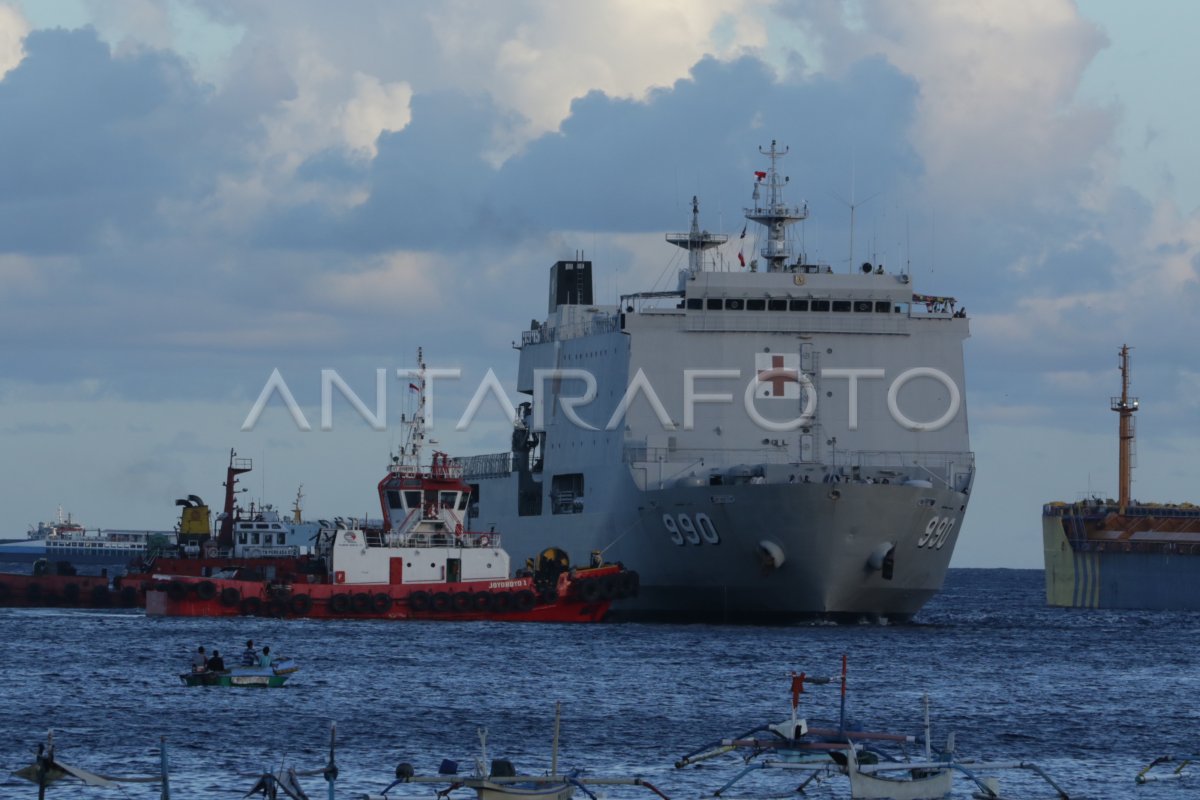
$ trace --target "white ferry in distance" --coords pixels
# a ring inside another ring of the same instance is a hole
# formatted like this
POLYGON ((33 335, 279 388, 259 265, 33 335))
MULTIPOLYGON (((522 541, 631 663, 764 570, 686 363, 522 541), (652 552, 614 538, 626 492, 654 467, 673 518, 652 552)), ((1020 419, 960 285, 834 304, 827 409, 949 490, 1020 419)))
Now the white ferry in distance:
POLYGON ((46 559, 49 563, 69 562, 73 565, 124 566, 132 559, 142 557, 153 547, 173 545, 177 534, 173 531, 101 529, 89 529, 75 521, 59 506, 56 520, 30 525, 26 540, 12 540, 0 543, 0 563, 26 563, 46 559))
POLYGON ((787 204, 778 160, 788 152, 771 142, 764 171, 756 172, 746 219, 765 228, 758 254, 746 268, 724 268, 715 255, 729 237, 702 231, 695 199, 690 233, 667 234, 667 241, 688 253, 675 290, 624 295, 617 306, 594 303, 590 260, 560 261, 551 267, 548 315, 521 335, 517 389, 524 394, 508 451, 462 459, 466 479, 477 487, 474 525, 504 531, 512 550, 532 553, 556 544, 578 562, 594 550, 641 573, 641 593, 613 605, 613 617, 765 622, 813 617, 909 619, 940 589, 966 512, 975 469, 968 436, 963 359, 969 319, 952 298, 914 294, 909 275, 868 263, 843 275, 793 252, 788 228, 808 218, 807 206, 787 204))

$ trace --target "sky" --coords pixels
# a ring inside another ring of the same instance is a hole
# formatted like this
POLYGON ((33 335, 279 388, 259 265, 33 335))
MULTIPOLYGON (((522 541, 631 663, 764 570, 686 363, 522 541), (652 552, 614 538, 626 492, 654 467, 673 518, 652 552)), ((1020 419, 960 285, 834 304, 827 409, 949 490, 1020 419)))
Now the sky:
POLYGON ((1113 0, 1003 0, 964 2, 669 0, 353 3, 186 0, 0 0, 0 536, 18 536, 62 505, 88 527, 172 528, 175 498, 194 493, 217 505, 230 449, 254 460, 247 496, 287 508, 302 483, 305 509, 318 517, 378 511, 373 488, 401 434, 398 418, 411 399, 399 379, 385 383, 389 424, 376 431, 342 402, 329 430, 319 429, 321 370, 332 369, 373 406, 376 370, 411 368, 421 346, 431 367, 462 369, 465 380, 447 385, 433 435, 454 455, 505 450, 511 426, 496 404, 460 433, 453 424, 488 368, 513 389, 519 332, 544 313, 548 266, 582 252, 595 263, 598 300, 614 303, 619 293, 665 288, 678 265, 662 233, 686 228, 696 193, 707 229, 738 232, 759 150, 773 139, 788 147, 789 198, 810 205, 802 240, 812 259, 847 266, 852 256, 909 268, 918 292, 956 297, 969 313, 966 401, 978 476, 952 567, 1041 567, 1040 505, 1116 491, 1118 348, 1133 346, 1132 390, 1141 399, 1133 496, 1151 502, 1200 501, 1194 453, 1200 451, 1200 165, 1192 144, 1200 113, 1184 88, 1200 64, 1188 33, 1200 27, 1200 4, 1171 0, 1140 6, 1113 0), (278 368, 314 428, 303 433, 276 401, 249 432, 241 427, 267 379, 278 368))

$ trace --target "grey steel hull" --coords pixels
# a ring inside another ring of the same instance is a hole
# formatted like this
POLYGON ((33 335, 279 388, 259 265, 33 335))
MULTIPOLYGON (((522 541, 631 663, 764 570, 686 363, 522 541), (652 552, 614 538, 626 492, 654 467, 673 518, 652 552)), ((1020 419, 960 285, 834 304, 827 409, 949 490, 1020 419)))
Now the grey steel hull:
MULTIPOLYGON (((757 623, 782 622, 820 617, 843 621, 885 618, 896 622, 910 619, 942 586, 967 502, 966 494, 946 489, 875 483, 746 484, 678 487, 640 492, 631 485, 621 502, 607 503, 605 510, 565 516, 496 519, 506 549, 516 558, 552 546, 565 548, 578 563, 595 550, 640 572, 640 596, 614 604, 613 619, 676 619, 757 623), (878 555, 892 547, 891 577, 885 577, 878 555), (770 559, 764 541, 784 557, 778 565, 770 559), (681 515, 691 520, 691 528, 680 524, 681 515)), ((486 481, 481 487, 485 503, 489 493, 508 481, 486 481)))

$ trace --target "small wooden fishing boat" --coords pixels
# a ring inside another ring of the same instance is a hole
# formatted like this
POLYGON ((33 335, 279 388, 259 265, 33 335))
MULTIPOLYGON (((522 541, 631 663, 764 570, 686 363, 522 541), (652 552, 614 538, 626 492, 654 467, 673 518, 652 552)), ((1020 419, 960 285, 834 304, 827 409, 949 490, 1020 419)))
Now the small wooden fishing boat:
POLYGON ((588 787, 606 785, 623 785, 644 787, 664 800, 670 799, 652 784, 639 777, 602 777, 586 775, 579 771, 560 774, 558 764, 558 745, 562 703, 556 703, 551 765, 549 773, 542 775, 519 775, 508 759, 492 759, 488 768, 487 733, 485 728, 477 728, 480 744, 480 754, 475 763, 474 772, 468 775, 458 775, 458 762, 449 759, 443 760, 436 775, 416 775, 410 763, 401 763, 396 769, 396 779, 378 794, 366 794, 362 800, 389 800, 389 792, 411 783, 449 784, 437 793, 438 799, 445 798, 453 792, 462 789, 474 792, 477 800, 571 800, 577 788, 593 800, 597 797, 588 787))
POLYGON ((179 676, 185 686, 220 686, 274 688, 281 687, 299 668, 292 659, 283 659, 270 666, 234 666, 222 671, 205 670, 183 673, 179 676))

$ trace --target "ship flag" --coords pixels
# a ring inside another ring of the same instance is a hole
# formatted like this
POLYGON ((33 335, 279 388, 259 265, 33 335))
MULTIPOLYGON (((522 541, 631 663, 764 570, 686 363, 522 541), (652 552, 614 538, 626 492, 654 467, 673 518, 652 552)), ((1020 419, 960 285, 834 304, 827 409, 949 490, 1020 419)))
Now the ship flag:
POLYGON ((740 249, 739 251, 738 256, 739 263, 743 268, 745 265, 745 261, 743 253, 740 249))
POLYGON ((740 239, 744 239, 746 235, 747 231, 748 224, 744 225, 743 229, 739 237, 740 239))

